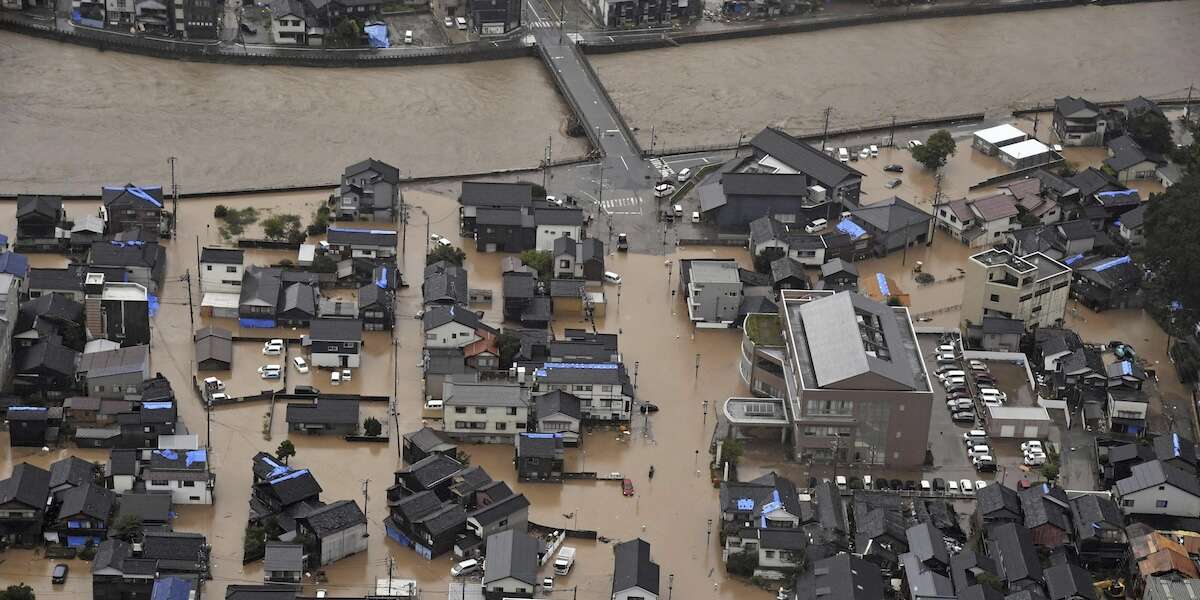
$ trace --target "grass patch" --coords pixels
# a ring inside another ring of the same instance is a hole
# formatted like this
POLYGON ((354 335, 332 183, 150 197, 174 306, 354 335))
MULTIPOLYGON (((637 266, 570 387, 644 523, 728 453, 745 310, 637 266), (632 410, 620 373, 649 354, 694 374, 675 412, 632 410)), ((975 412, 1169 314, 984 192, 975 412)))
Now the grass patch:
POLYGON ((214 216, 218 216, 225 223, 218 229, 223 238, 228 239, 233 236, 240 236, 244 231, 246 226, 254 224, 259 219, 258 210, 253 207, 248 207, 240 209, 218 206, 218 210, 214 212, 214 216))
POLYGON ((751 314, 746 317, 744 324, 744 329, 748 337, 754 344, 764 346, 784 346, 780 320, 777 315, 759 314, 751 314))

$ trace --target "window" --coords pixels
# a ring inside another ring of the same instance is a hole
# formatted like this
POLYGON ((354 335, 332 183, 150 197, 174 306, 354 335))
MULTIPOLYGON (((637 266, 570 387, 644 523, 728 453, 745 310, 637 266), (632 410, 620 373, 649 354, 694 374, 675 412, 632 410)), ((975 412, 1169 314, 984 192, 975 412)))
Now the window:
POLYGON ((487 414, 487 407, 476 407, 475 410, 475 414, 487 414))
POLYGON ((151 484, 155 486, 166 486, 168 485, 168 481, 164 480, 153 480, 152 479, 151 484))
POLYGON ((507 424, 503 422, 497 422, 495 425, 495 429, 498 431, 505 431, 507 427, 507 424))
POLYGON ((458 414, 464 414, 467 412, 466 407, 455 407, 455 412, 458 414))
POLYGON ((509 416, 513 416, 517 415, 517 408, 515 407, 508 407, 507 409, 507 413, 509 416))
POLYGON ((991 294, 990 297, 990 301, 995 302, 999 302, 999 296, 996 294, 991 294))
POLYGON ((437 337, 436 334, 426 334, 426 337, 425 335, 426 340, 436 340, 437 337))
POLYGON ((1133 500, 1125 499, 1127 500, 1122 500, 1122 506, 1125 507, 1132 507, 1135 505, 1133 500))
POLYGON ((468 426, 467 422, 463 421, 456 421, 455 424, 455 428, 460 429, 466 429, 468 426))
POLYGON ((1169 505, 1167 500, 1156 500, 1156 508, 1165 508, 1169 505))
POLYGON ((151 427, 149 426, 144 426, 143 429, 144 433, 150 433, 151 431, 151 427))
POLYGON ((212 265, 205 265, 205 269, 208 271, 212 271, 212 265))
POLYGON ((526 427, 526 423, 520 422, 519 422, 515 424, 517 430, 518 429, 525 429, 526 427))
POLYGON ((766 550, 765 549, 764 554, 766 558, 774 558, 775 556, 775 551, 773 550, 766 550))
POLYGON ((561 259, 559 262, 559 268, 562 269, 566 269, 570 268, 570 261, 567 259, 561 259))
POLYGON ((226 266, 226 272, 229 273, 236 273, 236 269, 237 270, 235 266, 226 266))
POLYGON ((508 519, 503 519, 498 523, 498 527, 502 528, 507 526, 508 522, 508 519))
POLYGON ((185 487, 195 487, 195 481, 185 481, 181 484, 185 487))

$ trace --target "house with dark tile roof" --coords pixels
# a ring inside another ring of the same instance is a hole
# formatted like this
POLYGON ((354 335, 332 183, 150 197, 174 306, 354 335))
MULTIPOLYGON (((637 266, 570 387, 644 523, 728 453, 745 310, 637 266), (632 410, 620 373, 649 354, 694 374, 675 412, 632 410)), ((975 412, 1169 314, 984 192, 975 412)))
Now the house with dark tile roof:
MULTIPOLYGON (((780 175, 793 174, 804 175, 807 181, 802 187, 806 189, 816 186, 823 188, 826 201, 835 202, 850 208, 858 206, 863 174, 812 146, 778 129, 767 127, 750 139, 750 145, 753 151, 752 160, 756 172, 780 175)), ((818 202, 817 198, 809 198, 810 203, 818 202)))
POLYGON ((798 576, 795 587, 795 600, 818 600, 835 598, 849 600, 876 600, 884 597, 883 575, 878 567, 871 563, 848 553, 843 553, 838 555, 813 562, 811 567, 798 576))
POLYGON ((143 530, 148 529, 157 529, 170 530, 173 516, 173 504, 169 495, 144 493, 122 493, 117 502, 117 508, 113 520, 114 524, 124 518, 130 518, 135 517, 141 520, 143 530))
POLYGON ((17 195, 16 224, 16 244, 17 249, 57 249, 65 245, 69 234, 65 228, 67 221, 66 212, 63 207, 63 200, 61 196, 43 195, 17 195))
POLYGON ((1004 523, 987 528, 986 553, 997 565, 997 573, 1012 591, 1029 587, 1040 587, 1043 577, 1043 572, 1039 557, 1028 530, 1016 523, 1004 523))
POLYGON ((516 437, 514 460, 519 481, 545 481, 562 482, 564 468, 564 446, 562 433, 521 433, 516 437))
POLYGON ((50 472, 25 462, 14 466, 11 473, 7 479, 0 480, 0 541, 17 546, 31 546, 42 541, 42 528, 49 495, 50 472))
POLYGON ((355 398, 318 398, 311 402, 287 404, 285 419, 291 431, 307 433, 333 433, 337 435, 351 435, 358 431, 359 423, 359 401, 355 398))
POLYGON ((464 235, 471 235, 477 232, 477 221, 480 209, 517 209, 531 207, 533 203, 533 186, 528 183, 519 183, 466 181, 461 184, 460 201, 460 228, 464 235))
POLYGON ((452 305, 459 304, 465 306, 469 303, 468 276, 466 270, 459 266, 443 261, 439 261, 425 267, 422 289, 423 300, 426 305, 441 304, 452 305))
MULTIPOLYGON (((453 476, 463 469, 463 464, 451 457, 438 453, 433 453, 423 459, 409 465, 395 472, 395 483, 394 488, 400 492, 396 495, 408 495, 417 493, 421 491, 433 491, 441 500, 448 500, 452 497, 450 493, 450 487, 453 483, 453 476)), ((392 489, 389 489, 389 495, 392 495, 392 489)))
POLYGON ((852 210, 850 218, 871 236, 872 251, 878 256, 884 256, 909 245, 924 244, 932 235, 933 216, 901 198, 893 197, 852 210))
POLYGON ((1107 120, 1099 106, 1085 99, 1068 96, 1054 100, 1053 129, 1057 140, 1064 146, 1097 146, 1102 143, 1107 126, 1107 120))
POLYGON ((401 203, 400 180, 399 170, 390 164, 371 158, 349 165, 343 172, 336 202, 334 216, 339 220, 394 221, 401 203))
POLYGON ((522 531, 506 530, 486 538, 486 560, 482 582, 485 600, 500 600, 504 598, 532 598, 538 582, 539 554, 542 544, 522 531))
POLYGON ((441 454, 452 457, 457 456, 457 446, 439 431, 426 426, 416 431, 404 434, 402 445, 402 457, 405 464, 412 464, 418 462, 433 454, 441 454))
POLYGON ((116 494, 98 484, 89 482, 83 485, 65 490, 57 494, 55 506, 58 515, 47 525, 47 531, 56 538, 50 541, 74 548, 80 548, 90 544, 97 545, 106 538, 116 502, 116 494))
POLYGON ((632 600, 636 598, 647 600, 658 600, 660 585, 660 566, 651 559, 649 543, 639 538, 617 544, 614 548, 614 565, 612 591, 612 600, 632 600))
POLYGON ((1070 510, 1073 528, 1072 538, 1079 557, 1083 564, 1093 569, 1114 565, 1123 559, 1128 547, 1124 516, 1115 502, 1108 498, 1093 494, 1086 494, 1070 500, 1070 510))
POLYGON ((1029 530, 1034 544, 1042 548, 1053 549, 1070 541, 1070 533, 1074 531, 1071 521, 1070 506, 1065 490, 1056 485, 1043 483, 1018 492, 1021 501, 1024 527, 1029 530))
POLYGON ((101 215, 104 220, 106 234, 113 235, 137 227, 157 231, 164 225, 163 190, 161 186, 137 186, 130 183, 123 186, 103 186, 101 196, 102 208, 101 215))
POLYGON ((1134 465, 1131 470, 1131 476, 1117 481, 1113 489, 1115 499, 1126 515, 1163 515, 1179 517, 1194 517, 1200 513, 1200 483, 1195 474, 1160 460, 1153 460, 1134 465))
POLYGON ((468 530, 479 538, 485 540, 490 536, 506 530, 524 531, 527 527, 530 501, 522 494, 511 494, 495 500, 488 499, 488 503, 480 503, 472 510, 468 514, 466 525, 468 530))
POLYGON ((99 470, 96 464, 74 456, 70 456, 51 463, 49 487, 52 494, 57 494, 66 490, 95 482, 99 470))
POLYGON ((319 557, 319 565, 324 566, 356 553, 365 551, 367 547, 367 519, 355 501, 351 500, 340 500, 304 513, 297 518, 301 532, 312 536, 316 541, 316 553, 319 557))
POLYGON ((580 426, 582 419, 581 398, 563 390, 556 390, 551 392, 534 397, 535 409, 535 421, 533 430, 542 433, 560 434, 564 446, 578 446, 580 439, 580 426))
POLYGON ((146 288, 150 294, 157 294, 162 284, 166 269, 166 249, 156 243, 149 243, 138 241, 123 242, 119 241, 98 241, 91 245, 88 258, 89 264, 99 267, 124 270, 125 276, 124 281, 140 284, 146 288))
POLYGON ((991 484, 976 491, 976 508, 973 518, 976 529, 1003 523, 1023 523, 1023 517, 1021 499, 1015 490, 1001 484, 991 484))
POLYGON ((279 471, 274 471, 263 480, 255 484, 252 491, 254 498, 272 511, 276 512, 284 510, 291 506, 304 502, 319 500, 322 488, 310 470, 306 469, 293 470, 289 468, 279 471))

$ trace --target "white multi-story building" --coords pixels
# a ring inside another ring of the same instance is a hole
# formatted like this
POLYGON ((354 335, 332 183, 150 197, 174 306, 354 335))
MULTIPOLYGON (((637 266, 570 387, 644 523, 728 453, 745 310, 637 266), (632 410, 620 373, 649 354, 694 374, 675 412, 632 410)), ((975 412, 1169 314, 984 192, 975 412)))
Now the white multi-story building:
POLYGON ((201 250, 200 265, 200 284, 202 293, 230 293, 236 295, 240 293, 244 270, 243 263, 244 259, 242 250, 232 248, 206 247, 201 250))
POLYGON ((548 362, 533 372, 533 395, 539 395, 558 390, 569 393, 579 398, 581 416, 584 421, 630 421, 634 394, 633 387, 623 365, 619 363, 601 363, 585 364, 548 362))
POLYGON ((1024 321, 1026 328, 1055 326, 1062 322, 1070 292, 1071 274, 1070 268, 1040 252, 1035 252, 1019 257, 1006 250, 991 249, 971 256, 967 262, 961 313, 964 320, 973 325, 981 325, 984 316, 997 316, 1024 321))
POLYGON ((454 440, 472 442, 513 444, 516 435, 527 430, 529 418, 529 390, 517 383, 482 383, 455 381, 451 377, 443 385, 444 408, 443 431, 454 440))

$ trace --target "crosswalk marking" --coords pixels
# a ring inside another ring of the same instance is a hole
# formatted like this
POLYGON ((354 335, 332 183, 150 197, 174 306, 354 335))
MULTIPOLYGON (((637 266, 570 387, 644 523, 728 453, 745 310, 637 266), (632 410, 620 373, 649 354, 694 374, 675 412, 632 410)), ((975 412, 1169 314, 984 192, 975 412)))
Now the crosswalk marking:
POLYGON ((651 158, 650 161, 652 165, 660 174, 664 178, 672 176, 675 172, 672 167, 660 158, 651 158))
POLYGON ((641 207, 643 200, 639 195, 614 198, 607 198, 600 202, 600 206, 603 211, 609 214, 618 214, 637 215, 642 214, 641 207), (613 210, 615 209, 625 209, 623 210, 613 210))
POLYGON ((527 26, 533 28, 558 28, 559 26, 558 22, 543 20, 539 20, 537 21, 532 21, 527 23, 527 26))

